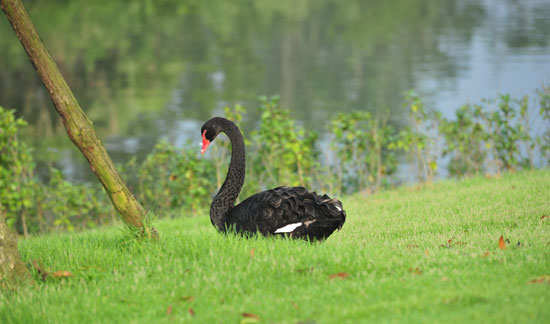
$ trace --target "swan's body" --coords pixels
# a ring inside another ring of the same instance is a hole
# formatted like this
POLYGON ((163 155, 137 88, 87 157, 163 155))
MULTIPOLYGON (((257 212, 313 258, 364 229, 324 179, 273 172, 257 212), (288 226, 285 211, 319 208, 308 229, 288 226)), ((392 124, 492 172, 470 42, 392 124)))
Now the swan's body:
POLYGON ((234 204, 244 183, 245 171, 245 153, 243 137, 238 128, 233 122, 221 117, 215 117, 205 123, 201 130, 203 141, 201 153, 204 153, 208 146, 220 132, 224 132, 230 138, 232 146, 232 154, 227 176, 222 186, 211 204, 210 213, 212 224, 220 231, 224 232, 232 228, 240 233, 260 233, 266 236, 275 235, 286 235, 290 237, 317 240, 325 239, 344 224, 346 215, 341 202, 326 195, 320 196, 313 192, 308 192, 304 187, 280 187, 254 194, 235 207, 234 204))

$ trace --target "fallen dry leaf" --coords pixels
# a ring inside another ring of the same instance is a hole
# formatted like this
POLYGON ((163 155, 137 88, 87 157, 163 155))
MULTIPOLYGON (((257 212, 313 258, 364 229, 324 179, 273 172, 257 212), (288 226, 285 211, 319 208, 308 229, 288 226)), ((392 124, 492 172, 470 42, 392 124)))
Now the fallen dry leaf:
POLYGON ((506 248, 506 244, 505 239, 504 241, 502 234, 500 238, 499 237, 499 241, 498 245, 501 250, 505 250, 506 248))
POLYGON ((485 178, 490 179, 494 178, 495 179, 500 179, 500 175, 499 173, 495 174, 486 173, 485 176, 485 178))
POLYGON ((412 249, 420 247, 419 246, 415 244, 410 244, 406 246, 408 247, 406 248, 412 249))
POLYGON ((494 178, 494 175, 489 173, 485 173, 484 175, 486 179, 490 179, 494 178))
POLYGON ((246 313, 242 313, 242 316, 246 318, 253 318, 259 320, 260 320, 260 317, 252 313, 248 313, 244 312, 246 313))
POLYGON ((483 253, 482 256, 483 257, 487 257, 491 254, 489 253, 491 252, 487 251, 483 253))
POLYGON ((417 267, 415 268, 409 268, 409 272, 412 274, 417 275, 421 275, 422 273, 421 269, 417 267))
POLYGON ((530 281, 530 283, 537 284, 543 284, 547 283, 550 284, 550 275, 544 275, 533 279, 533 280, 530 281))
POLYGON ((44 282, 45 280, 49 274, 48 272, 42 269, 42 266, 41 268, 36 260, 32 260, 32 263, 34 267, 37 271, 40 276, 44 282))
POLYGON ((52 273, 51 272, 51 277, 56 278, 64 278, 72 276, 72 273, 68 271, 64 271, 64 270, 62 271, 56 271, 52 273))
POLYGON ((451 248, 452 246, 452 242, 454 238, 454 237, 450 239, 449 239, 447 243, 448 244, 444 244, 440 245, 440 247, 445 248, 451 248))
POLYGON ((253 248, 250 250, 250 254, 251 258, 254 258, 255 256, 255 248, 253 248))
POLYGON ((167 315, 171 315, 172 313, 172 307, 170 304, 167 308, 167 312, 166 310, 167 315))
POLYGON ((338 272, 340 273, 331 274, 328 278, 330 279, 339 278, 344 279, 349 277, 349 274, 345 272, 338 272))
POLYGON ((195 312, 190 306, 188 309, 188 312, 191 316, 195 316, 195 312))
POLYGON ((427 248, 424 252, 425 255, 428 256, 430 255, 430 253, 428 249, 427 248))

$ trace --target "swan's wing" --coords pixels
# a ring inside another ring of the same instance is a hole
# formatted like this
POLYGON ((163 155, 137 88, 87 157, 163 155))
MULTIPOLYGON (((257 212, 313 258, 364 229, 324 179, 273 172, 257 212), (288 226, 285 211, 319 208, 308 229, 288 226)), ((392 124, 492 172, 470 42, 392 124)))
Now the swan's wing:
POLYGON ((345 220, 345 213, 339 200, 333 199, 326 195, 320 196, 313 192, 308 192, 304 187, 280 187, 258 193, 248 198, 230 211, 228 222, 230 226, 234 226, 238 231, 259 232, 265 235, 284 234, 295 237, 308 236, 312 238, 325 238, 335 230, 341 228, 345 220))

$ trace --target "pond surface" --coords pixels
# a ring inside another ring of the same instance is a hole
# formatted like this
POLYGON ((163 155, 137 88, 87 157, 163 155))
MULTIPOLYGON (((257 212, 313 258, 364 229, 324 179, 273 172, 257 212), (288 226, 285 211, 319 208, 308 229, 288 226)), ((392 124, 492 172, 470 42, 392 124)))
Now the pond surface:
MULTIPOLYGON (((280 94, 282 106, 292 109, 292 116, 308 127, 324 132, 328 121, 340 111, 365 110, 390 110, 395 123, 403 119, 403 92, 415 87, 431 107, 449 118, 460 105, 507 93, 517 96, 532 94, 541 83, 550 81, 550 1, 536 0, 523 1, 501 0, 468 1, 418 0, 385 1, 339 0, 293 1, 285 0, 241 1, 151 0, 124 2, 74 0, 70 1, 24 1, 38 30, 80 103, 91 119, 115 161, 122 163, 134 156, 142 159, 159 139, 166 138, 178 146, 189 140, 197 142, 201 124, 213 115, 220 114, 223 107, 241 104, 247 108, 247 123, 251 128, 257 118, 258 96, 280 94)), ((70 178, 78 181, 88 179, 91 173, 84 159, 68 139, 53 106, 6 19, 0 18, 0 106, 17 109, 18 115, 30 122, 24 138, 35 146, 39 169, 52 162, 70 178)))

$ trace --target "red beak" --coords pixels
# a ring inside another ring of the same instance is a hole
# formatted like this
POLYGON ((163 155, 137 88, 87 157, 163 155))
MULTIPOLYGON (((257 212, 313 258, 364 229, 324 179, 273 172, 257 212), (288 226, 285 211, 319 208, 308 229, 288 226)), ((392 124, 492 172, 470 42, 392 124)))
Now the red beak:
POLYGON ((210 144, 210 141, 205 138, 205 136, 206 130, 204 130, 202 134, 202 141, 201 154, 204 154, 206 150, 210 144))

